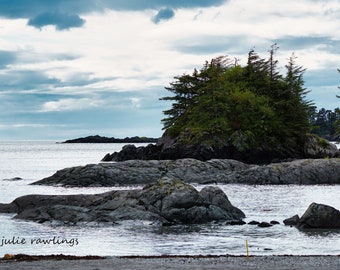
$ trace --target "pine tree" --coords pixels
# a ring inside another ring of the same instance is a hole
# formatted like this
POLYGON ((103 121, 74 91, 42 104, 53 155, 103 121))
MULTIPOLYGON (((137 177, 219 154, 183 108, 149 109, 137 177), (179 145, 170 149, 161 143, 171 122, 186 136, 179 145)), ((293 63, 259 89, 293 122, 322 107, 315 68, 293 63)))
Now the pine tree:
POLYGON ((289 122, 289 127, 292 133, 292 135, 301 136, 303 137, 310 129, 310 125, 308 119, 308 113, 310 109, 314 105, 312 101, 306 100, 306 95, 310 92, 304 88, 304 82, 303 75, 306 69, 300 66, 296 66, 296 60, 297 58, 294 53, 293 53, 289 59, 288 65, 286 65, 287 72, 285 80, 286 80, 286 88, 288 95, 286 100, 288 105, 287 111, 283 112, 288 118, 289 122))

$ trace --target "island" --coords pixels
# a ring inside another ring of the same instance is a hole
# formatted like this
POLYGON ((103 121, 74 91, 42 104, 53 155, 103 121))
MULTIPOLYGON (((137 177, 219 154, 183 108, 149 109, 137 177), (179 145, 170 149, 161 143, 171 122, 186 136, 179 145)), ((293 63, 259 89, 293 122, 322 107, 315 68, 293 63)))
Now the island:
POLYGON ((90 136, 73 139, 67 140, 61 143, 156 143, 158 140, 158 138, 140 137, 138 136, 121 138, 109 137, 94 135, 95 136, 90 136))

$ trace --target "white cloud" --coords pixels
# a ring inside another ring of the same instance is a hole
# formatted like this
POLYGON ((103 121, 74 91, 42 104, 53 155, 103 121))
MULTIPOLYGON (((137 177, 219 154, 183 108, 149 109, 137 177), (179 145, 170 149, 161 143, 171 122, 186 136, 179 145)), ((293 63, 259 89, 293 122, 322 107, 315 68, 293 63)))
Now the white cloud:
POLYGON ((53 112, 68 111, 81 110, 85 110, 102 106, 104 103, 104 101, 91 99, 90 98, 86 98, 74 99, 71 98, 67 99, 61 99, 57 101, 49 101, 44 103, 40 111, 38 112, 53 112))
POLYGON ((140 108, 141 106, 141 98, 140 98, 132 97, 134 98, 130 98, 131 104, 133 108, 140 108))

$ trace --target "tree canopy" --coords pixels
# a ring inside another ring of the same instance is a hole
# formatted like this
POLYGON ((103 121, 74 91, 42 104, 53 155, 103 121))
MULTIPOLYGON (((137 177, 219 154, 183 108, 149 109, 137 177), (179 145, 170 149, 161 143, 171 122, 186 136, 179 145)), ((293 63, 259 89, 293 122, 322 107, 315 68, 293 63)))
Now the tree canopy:
POLYGON ((247 65, 241 66, 238 60, 225 56, 221 56, 206 62, 200 70, 195 69, 191 74, 184 74, 175 78, 166 89, 173 94, 160 99, 173 102, 171 108, 164 111, 165 117, 162 121, 165 129, 171 137, 177 137, 180 142, 187 145, 193 145, 203 143, 214 145, 228 144, 240 151, 264 146, 273 147, 278 146, 292 148, 301 147, 310 129, 309 114, 313 104, 305 98, 308 92, 304 87, 303 75, 306 69, 296 64, 296 56, 292 54, 284 68, 284 72, 280 72, 278 62, 275 58, 278 47, 274 43, 269 51, 268 59, 261 58, 253 49, 249 51, 247 65))
POLYGON ((311 133, 316 134, 319 136, 328 140, 337 140, 335 139, 340 136, 339 131, 337 131, 337 126, 340 120, 340 109, 338 108, 334 109, 333 111, 324 108, 320 108, 322 109, 311 112, 310 119, 311 125, 312 123, 312 128, 311 133))

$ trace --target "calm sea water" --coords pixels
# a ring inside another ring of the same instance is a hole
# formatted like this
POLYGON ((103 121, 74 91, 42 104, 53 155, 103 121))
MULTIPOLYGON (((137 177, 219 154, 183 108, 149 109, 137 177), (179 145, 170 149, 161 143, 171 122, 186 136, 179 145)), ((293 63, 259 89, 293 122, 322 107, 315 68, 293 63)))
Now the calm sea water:
MULTIPOLYGON (((125 222, 119 225, 109 226, 90 224, 82 226, 54 226, 11 219, 13 215, 0 214, 0 256, 9 253, 44 254, 100 255, 109 256, 119 255, 204 254, 222 254, 245 255, 245 243, 248 239, 250 255, 268 255, 272 254, 311 255, 321 254, 340 255, 340 230, 331 231, 305 232, 283 225, 281 220, 296 214, 302 215, 311 202, 328 204, 340 210, 340 186, 261 186, 231 185, 219 185, 225 192, 233 204, 243 210, 247 216, 246 221, 256 220, 265 221, 278 220, 281 224, 268 228, 261 228, 249 225, 239 226, 229 226, 218 224, 195 225, 185 226, 161 227, 145 222, 125 222), (1 245, 10 238, 10 244, 1 245)), ((119 151, 124 144, 57 144, 53 142, 39 142, 23 141, 21 142, 0 142, 0 203, 8 203, 19 196, 29 194, 64 194, 99 193, 118 188, 72 188, 33 186, 27 184, 52 174, 57 170, 67 167, 96 163, 108 152, 119 151), (15 176, 23 179, 18 181, 7 181, 15 176)), ((195 188, 201 189, 202 185, 195 188)))

